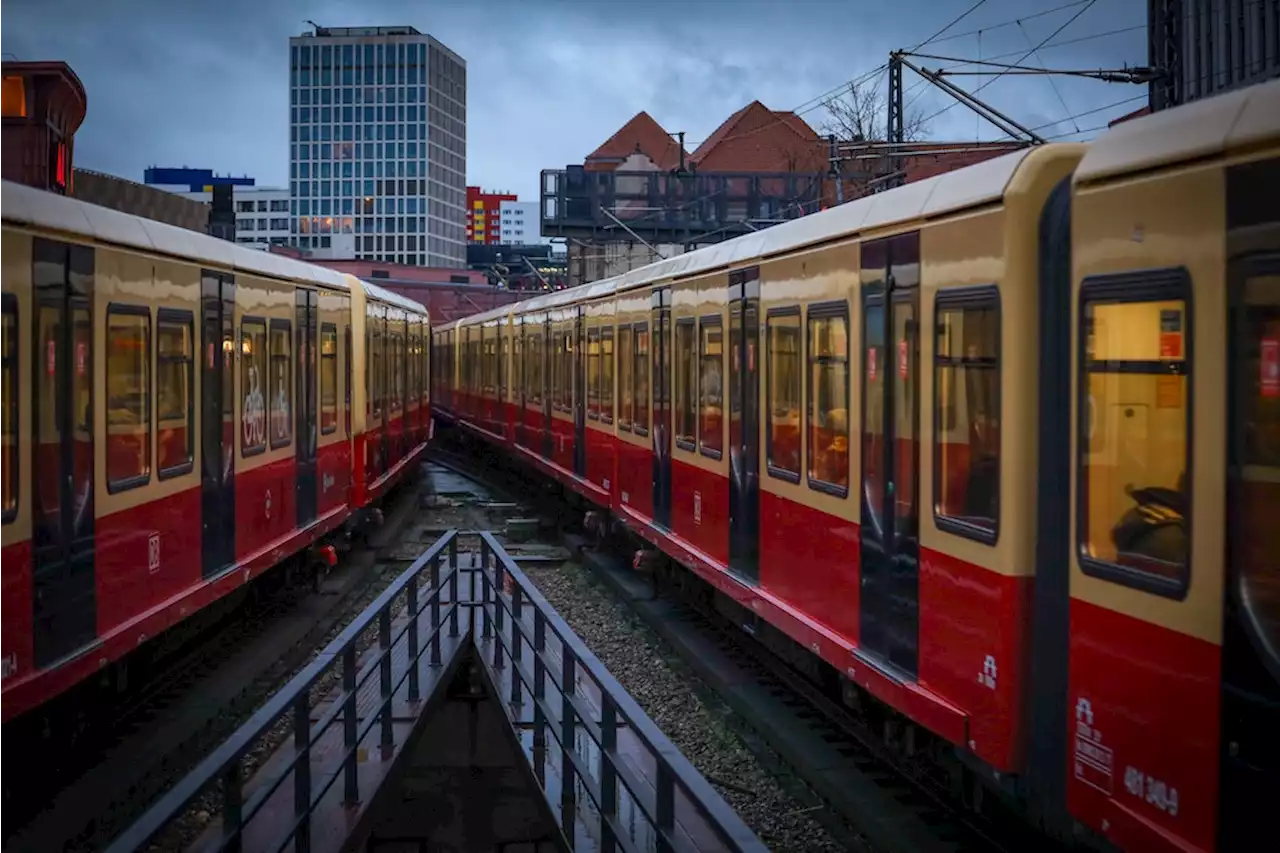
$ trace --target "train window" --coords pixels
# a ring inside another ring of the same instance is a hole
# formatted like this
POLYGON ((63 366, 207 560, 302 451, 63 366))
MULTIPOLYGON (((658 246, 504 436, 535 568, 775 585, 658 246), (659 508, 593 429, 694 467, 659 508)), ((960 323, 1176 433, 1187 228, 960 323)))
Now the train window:
POLYGON ((141 306, 112 305, 108 308, 106 341, 107 347, 106 375, 107 379, 107 465, 108 489, 112 493, 144 485, 150 480, 151 462, 151 442, 150 411, 151 318, 149 309, 141 306))
POLYGON ((288 320, 271 319, 270 324, 268 380, 267 385, 271 448, 275 449, 289 445, 292 437, 292 325, 288 320))
POLYGON ((802 364, 801 323, 800 308, 794 307, 769 310, 766 321, 768 351, 767 356, 767 460, 768 472, 771 476, 794 483, 799 483, 801 466, 802 364))
POLYGON ((698 422, 700 450, 703 454, 717 459, 721 457, 723 450, 723 416, 722 383, 723 361, 723 331, 721 317, 716 316, 700 318, 699 377, 699 415, 698 422))
POLYGON ((189 472, 194 465, 193 444, 194 421, 193 412, 194 363, 193 355, 194 319, 191 312, 160 309, 157 324, 157 447, 159 478, 164 479, 189 472))
POLYGON ((1079 475, 1078 503, 1081 568, 1087 573, 1177 599, 1185 594, 1189 578, 1188 492, 1190 403, 1189 346, 1193 339, 1187 303, 1190 287, 1185 269, 1088 279, 1082 286, 1080 326, 1079 475))
POLYGON ((993 286, 942 291, 937 298, 935 332, 934 468, 935 520, 940 529, 991 544, 997 539, 999 511, 1000 408, 1001 404, 999 359, 1001 326, 998 290, 993 286))
POLYGON ((633 339, 631 326, 619 325, 618 330, 618 370, 620 405, 618 424, 620 429, 630 431, 633 414, 633 404, 634 394, 632 374, 634 365, 633 358, 633 339))
POLYGON ((391 413, 399 413, 403 407, 405 383, 405 364, 406 356, 404 348, 404 338, 402 334, 396 332, 389 335, 389 349, 388 353, 391 367, 390 408, 391 413))
POLYGON ((246 318, 242 321, 241 336, 241 364, 242 422, 241 449, 242 457, 262 452, 266 447, 266 395, 267 343, 266 324, 264 320, 246 318))
POLYGON ((372 418, 377 419, 381 418, 384 392, 384 337, 380 325, 380 319, 371 316, 368 321, 375 326, 371 331, 369 341, 369 369, 370 373, 368 385, 370 392, 369 410, 372 418))
POLYGON ((509 345, 509 339, 502 324, 495 329, 498 339, 498 361, 497 365, 498 383, 498 400, 505 400, 507 396, 509 345))
POLYGON ((567 385, 564 367, 565 361, 566 336, 558 329, 554 329, 553 334, 552 377, 552 405, 553 409, 562 411, 568 408, 567 403, 570 393, 567 385))
POLYGON ((807 321, 808 362, 807 468, 810 487, 842 496, 847 496, 849 464, 849 328, 847 304, 841 303, 837 305, 819 305, 810 307, 807 321))
POLYGON ((321 325, 320 346, 320 434, 331 434, 337 430, 337 401, 338 349, 337 332, 335 324, 325 323, 321 325))
POLYGON ((600 412, 600 385, 601 379, 600 356, 600 330, 597 326, 587 329, 587 377, 588 403, 587 418, 598 419, 600 412))
POLYGON ((3 436, 2 508, 4 524, 10 522, 16 516, 18 489, 18 432, 17 428, 18 374, 18 334, 16 297, 12 294, 4 294, 3 299, 0 332, 0 395, 2 399, 0 420, 3 436))
POLYGON ((497 359, 496 352, 497 340, 495 334, 496 330, 491 331, 482 327, 480 332, 482 336, 483 362, 483 394, 488 395, 496 394, 496 385, 497 359))
POLYGON ((695 345, 696 333, 695 322, 691 317, 677 320, 675 328, 675 440, 678 447, 693 452, 696 446, 697 386, 697 360, 695 356, 695 345))
POLYGON ((600 416, 603 423, 612 423, 614 418, 615 380, 614 343, 614 327, 606 326, 601 329, 601 370, 600 391, 601 403, 600 416))
POLYGON ((633 372, 634 394, 633 429, 638 434, 647 434, 649 422, 650 395, 649 380, 650 365, 649 354, 649 335, 646 323, 635 324, 633 332, 634 368, 633 372))
POLYGON ((542 326, 538 324, 533 324, 527 327, 526 348, 527 380, 528 402, 539 406, 543 403, 544 387, 543 339, 544 335, 542 326))

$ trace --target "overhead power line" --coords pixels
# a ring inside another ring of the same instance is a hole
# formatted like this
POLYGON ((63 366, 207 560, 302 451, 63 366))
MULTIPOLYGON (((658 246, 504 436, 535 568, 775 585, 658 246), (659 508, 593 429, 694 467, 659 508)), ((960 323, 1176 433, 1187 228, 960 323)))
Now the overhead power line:
POLYGON ((949 30, 953 26, 961 21, 984 4, 987 0, 978 0, 974 4, 926 40, 911 48, 912 52, 932 43, 949 30))
MULTIPOLYGON (((1042 48, 1069 26, 1077 20, 1095 4, 1098 0, 1087 0, 1086 4, 1073 15, 1039 43, 1021 55, 1016 64, 1020 64, 1032 54, 1042 48)), ((983 83, 968 95, 975 96, 1002 77, 1007 72, 1001 72, 983 83)), ((957 103, 953 102, 923 120, 923 125, 951 110, 957 103)))

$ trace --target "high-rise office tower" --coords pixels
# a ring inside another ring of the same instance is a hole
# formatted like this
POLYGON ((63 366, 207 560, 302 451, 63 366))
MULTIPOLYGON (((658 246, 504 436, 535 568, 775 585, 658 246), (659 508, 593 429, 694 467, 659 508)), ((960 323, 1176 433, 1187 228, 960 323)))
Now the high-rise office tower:
POLYGON ((322 27, 290 40, 290 184, 291 242, 318 258, 361 259, 441 267, 465 267, 466 62, 439 41, 408 26, 336 28, 322 27))

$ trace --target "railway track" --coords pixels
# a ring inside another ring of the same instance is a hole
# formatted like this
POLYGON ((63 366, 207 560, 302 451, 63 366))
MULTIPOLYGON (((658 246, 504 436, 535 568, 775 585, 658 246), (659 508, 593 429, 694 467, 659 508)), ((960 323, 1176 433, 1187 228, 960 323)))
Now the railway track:
MULTIPOLYGON (((395 578, 406 563, 397 549, 432 522, 429 514, 416 519, 421 491, 409 480, 389 496, 387 522, 369 538, 368 547, 356 548, 315 590, 287 584, 260 595, 192 641, 117 705, 106 709, 109 719, 98 736, 75 750, 75 763, 61 767, 42 797, 26 797, 22 810, 6 811, 5 851, 99 849, 145 810, 151 802, 185 774, 302 666, 395 578)), ((179 834, 189 835, 209 820, 220 804, 206 800, 191 810, 179 834)))
MULTIPOLYGON (((977 814, 958 803, 946 780, 926 771, 910 758, 911 745, 890 747, 883 736, 761 642, 713 604, 705 583, 682 571, 683 583, 657 581, 632 570, 630 558, 638 546, 616 538, 591 545, 575 531, 574 511, 567 506, 551 507, 544 498, 545 488, 492 464, 480 470, 466 455, 436 446, 431 455, 434 461, 473 478, 510 499, 534 500, 546 515, 558 516, 565 543, 578 552, 585 571, 665 643, 708 689, 732 709, 740 737, 775 775, 803 797, 806 789, 820 801, 809 808, 822 827, 849 846, 891 853, 914 850, 923 853, 957 853, 1054 848, 1043 836, 992 807, 992 815, 977 814)), ((732 785, 725 795, 733 802, 732 785)))

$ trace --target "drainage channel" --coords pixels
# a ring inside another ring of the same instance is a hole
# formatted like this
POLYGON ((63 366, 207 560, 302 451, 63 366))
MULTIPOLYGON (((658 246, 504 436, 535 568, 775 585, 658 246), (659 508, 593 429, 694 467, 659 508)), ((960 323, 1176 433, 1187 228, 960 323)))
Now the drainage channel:
MULTIPOLYGON (((165 831, 194 799, 215 786, 222 794, 224 810, 191 849, 328 851, 354 847, 369 839, 377 820, 379 801, 396 789, 424 730, 453 701, 487 697, 490 717, 502 721, 532 789, 541 793, 554 844, 562 849, 764 851, 766 847, 640 708, 532 584, 492 532, 448 530, 420 556, 309 665, 114 842, 109 853, 165 848, 165 831), (282 726, 289 732, 282 745, 250 776, 244 772, 244 759, 264 737, 282 726)), ((457 494, 485 500, 472 482, 459 477, 457 494)), ((437 498, 454 488, 444 476, 435 481, 437 498)))

